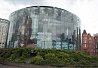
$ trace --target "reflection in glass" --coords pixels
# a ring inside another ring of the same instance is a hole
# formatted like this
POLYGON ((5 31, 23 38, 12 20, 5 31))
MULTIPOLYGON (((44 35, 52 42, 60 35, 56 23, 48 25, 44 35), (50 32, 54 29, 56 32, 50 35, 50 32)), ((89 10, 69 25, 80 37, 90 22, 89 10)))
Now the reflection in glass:
POLYGON ((11 21, 8 39, 8 47, 17 47, 15 46, 23 47, 27 47, 27 46, 32 44, 32 47, 34 44, 34 47, 41 48, 52 48, 61 49, 70 50, 74 50, 77 49, 78 51, 81 45, 81 31, 79 18, 75 15, 67 11, 56 7, 44 6, 31 6, 33 7, 24 8, 20 10, 13 12, 10 16, 10 21, 11 21))

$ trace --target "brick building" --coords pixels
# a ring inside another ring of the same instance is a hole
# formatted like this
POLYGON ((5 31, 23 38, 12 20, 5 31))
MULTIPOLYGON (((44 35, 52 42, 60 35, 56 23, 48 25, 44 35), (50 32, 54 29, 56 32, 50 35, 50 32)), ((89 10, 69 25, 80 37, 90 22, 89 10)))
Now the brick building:
POLYGON ((82 45, 81 50, 86 52, 91 55, 96 55, 96 46, 95 37, 91 36, 88 32, 87 34, 85 29, 82 34, 82 45))

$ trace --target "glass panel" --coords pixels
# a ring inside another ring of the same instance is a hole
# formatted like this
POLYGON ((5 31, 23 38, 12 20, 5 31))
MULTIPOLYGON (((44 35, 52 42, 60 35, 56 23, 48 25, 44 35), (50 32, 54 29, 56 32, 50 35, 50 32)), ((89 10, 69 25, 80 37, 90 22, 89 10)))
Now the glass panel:
MULTIPOLYGON (((27 36, 29 32, 31 34, 33 34, 27 37, 30 37, 25 42, 27 41, 27 43, 24 44, 27 46, 31 43, 32 40, 33 42, 32 41, 33 44, 31 45, 36 44, 36 47, 41 48, 55 48, 59 49, 61 48, 66 49, 73 50, 79 46, 76 45, 80 44, 79 45, 81 44, 80 40, 81 42, 81 30, 79 18, 71 13, 65 10, 59 9, 61 8, 51 7, 38 6, 34 7, 31 7, 19 10, 11 14, 10 18, 11 24, 10 23, 9 37, 8 41, 9 46, 13 47, 14 46, 15 48, 16 44, 20 43, 20 37, 21 33, 25 34, 27 36), (32 22, 31 26, 29 25, 30 23, 28 17, 26 20, 26 16, 31 18, 32 22), (21 31, 20 32, 20 27, 21 27, 24 26, 23 30, 21 31), (29 24, 25 24, 25 22, 27 23, 29 24), (29 40, 30 43, 28 43, 29 40), (29 30, 27 31, 24 30, 29 30)), ((25 37, 24 35, 23 37, 25 37)), ((23 38, 22 40, 24 40, 23 38)), ((22 43, 23 45, 23 42, 22 43)))

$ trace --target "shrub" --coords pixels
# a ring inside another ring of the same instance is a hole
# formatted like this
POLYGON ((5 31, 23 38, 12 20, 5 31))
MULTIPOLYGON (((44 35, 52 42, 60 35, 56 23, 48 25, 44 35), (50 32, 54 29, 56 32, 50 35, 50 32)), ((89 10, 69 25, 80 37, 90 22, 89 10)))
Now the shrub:
POLYGON ((11 62, 14 62, 15 61, 15 57, 17 57, 13 54, 11 54, 11 55, 7 60, 11 62))
POLYGON ((65 60, 63 59, 69 58, 69 54, 68 54, 64 52, 58 52, 60 53, 56 53, 56 57, 60 59, 61 60, 65 60))
POLYGON ((76 66, 97 66, 98 62, 98 59, 96 57, 92 56, 89 55, 83 52, 79 51, 67 51, 63 50, 49 49, 37 49, 23 48, 15 48, 13 49, 0 49, 0 62, 2 62, 6 60, 6 61, 11 62, 24 63, 28 63, 28 62, 32 64, 37 64, 46 65, 61 66, 71 65, 76 66))
POLYGON ((57 63, 58 63, 58 58, 54 55, 56 54, 49 53, 45 55, 45 61, 42 62, 48 65, 53 65, 57 63))
POLYGON ((24 48, 22 53, 22 57, 26 58, 30 57, 31 49, 29 48, 24 48))
POLYGON ((13 49, 12 50, 12 54, 14 54, 15 58, 18 58, 22 56, 23 49, 21 48, 15 48, 13 49))
POLYGON ((21 58, 15 59, 16 64, 17 63, 25 63, 25 58, 23 57, 19 57, 21 58))
POLYGON ((45 55, 45 59, 54 60, 52 59, 56 58, 55 54, 49 53, 45 55))
POLYGON ((40 64, 43 59, 41 56, 37 55, 38 56, 33 57, 30 62, 32 64, 40 64))
POLYGON ((11 50, 9 49, 1 49, 0 52, 0 57, 2 57, 6 59, 6 58, 10 57, 11 53, 11 50), (1 52, 1 50, 2 50, 2 51, 1 52))
MULTIPOLYGON (((65 66, 66 62, 70 61, 67 58, 64 58, 63 52, 62 55, 59 54, 58 55, 55 55, 54 53, 49 53, 45 55, 45 59, 40 63, 45 65, 53 65, 53 66, 65 66), (63 56, 62 55, 63 55, 63 56)), ((64 53, 65 54, 65 53, 64 53)), ((65 57, 66 57, 66 56, 65 57)))

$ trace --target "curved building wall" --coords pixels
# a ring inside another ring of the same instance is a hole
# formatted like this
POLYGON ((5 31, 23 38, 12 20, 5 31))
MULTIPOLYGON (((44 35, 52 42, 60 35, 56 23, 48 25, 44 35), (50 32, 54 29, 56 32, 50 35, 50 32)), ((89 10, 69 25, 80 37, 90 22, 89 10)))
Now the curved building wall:
POLYGON ((63 48, 67 49, 74 46, 75 49, 76 43, 76 39, 78 39, 79 32, 80 28, 80 22, 79 18, 75 15, 67 11, 56 7, 44 6, 32 6, 30 7, 24 8, 14 12, 10 15, 10 21, 11 23, 9 33, 8 43, 8 47, 15 47, 20 45, 20 47, 22 46, 26 47, 29 43, 28 44, 28 40, 31 41, 35 41, 33 42, 32 43, 36 44, 37 47, 42 48, 63 48), (27 37, 26 38, 26 39, 23 38, 27 37), (70 46, 65 46, 68 45, 70 46), (70 40, 70 44, 69 43, 70 40), (71 46, 69 45, 71 44, 71 46))
POLYGON ((8 20, 2 19, 0 17, 0 48, 5 48, 7 44, 7 37, 8 33, 9 25, 10 22, 8 20))

